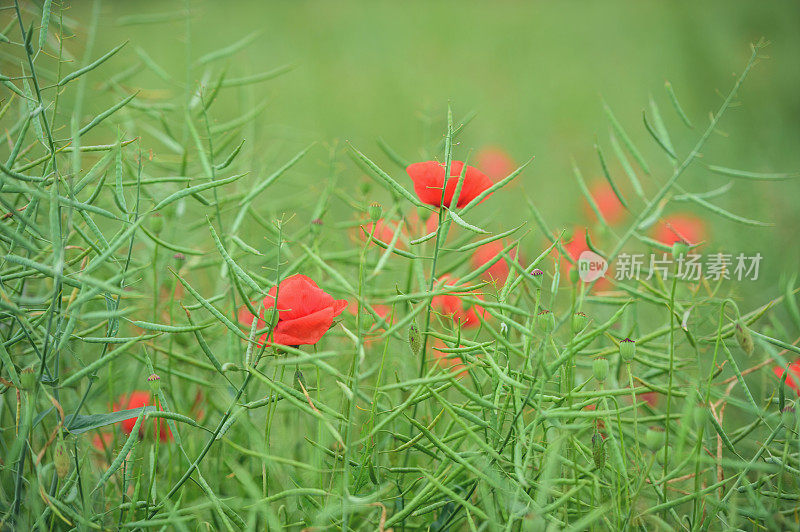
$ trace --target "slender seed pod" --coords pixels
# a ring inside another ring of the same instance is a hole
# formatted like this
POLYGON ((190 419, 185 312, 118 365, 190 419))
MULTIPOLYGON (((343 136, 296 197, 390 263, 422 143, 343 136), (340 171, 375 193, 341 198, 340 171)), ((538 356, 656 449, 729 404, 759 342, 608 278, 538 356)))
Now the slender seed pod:
POLYGON ((606 459, 606 455, 604 445, 604 440, 598 431, 592 436, 592 448, 593 460, 595 465, 597 469, 603 469, 606 459))
POLYGON ((734 327, 736 340, 741 348, 748 356, 753 354, 754 350, 754 343, 749 329, 745 323, 740 319, 735 322, 734 327))
POLYGON ((421 350, 422 344, 421 334, 415 322, 412 321, 408 331, 408 342, 411 349, 413 355, 419 355, 421 350))

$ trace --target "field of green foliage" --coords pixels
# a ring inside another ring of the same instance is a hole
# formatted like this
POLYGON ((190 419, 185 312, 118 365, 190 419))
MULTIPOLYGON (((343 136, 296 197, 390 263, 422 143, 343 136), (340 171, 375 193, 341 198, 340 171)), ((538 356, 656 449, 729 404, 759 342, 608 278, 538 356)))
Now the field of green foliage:
POLYGON ((323 2, 77 2, 5 0, 0 9, 0 530, 333 530, 358 531, 800 530, 800 416, 795 412, 800 386, 798 115, 798 7, 790 3, 591 3, 323 2))

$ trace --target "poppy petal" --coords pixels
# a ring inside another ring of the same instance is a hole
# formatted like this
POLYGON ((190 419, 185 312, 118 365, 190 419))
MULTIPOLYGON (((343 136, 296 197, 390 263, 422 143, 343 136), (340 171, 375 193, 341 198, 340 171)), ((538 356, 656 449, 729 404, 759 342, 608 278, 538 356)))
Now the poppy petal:
POLYGON ((275 328, 274 335, 274 342, 278 344, 287 345, 308 345, 317 343, 333 324, 333 306, 322 309, 316 312, 291 320, 281 320, 275 328))

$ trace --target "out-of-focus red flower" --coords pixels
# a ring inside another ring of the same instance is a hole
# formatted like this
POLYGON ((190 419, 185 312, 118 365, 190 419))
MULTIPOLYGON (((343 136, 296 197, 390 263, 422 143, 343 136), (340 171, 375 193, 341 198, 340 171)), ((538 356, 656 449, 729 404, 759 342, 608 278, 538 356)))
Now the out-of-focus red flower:
MULTIPOLYGON (((432 298, 431 303, 432 309, 439 314, 451 317, 455 323, 459 323, 464 328, 472 328, 480 325, 479 314, 483 317, 486 317, 484 309, 480 306, 467 303, 458 295, 454 294, 440 294, 432 298)), ((441 278, 446 284, 452 285, 457 283, 458 279, 446 275, 441 278)), ((481 299, 480 295, 474 294, 469 294, 478 299, 481 299)))
MULTIPOLYGON (((583 227, 574 227, 573 234, 571 239, 563 244, 564 249, 575 262, 577 263, 582 253, 586 251, 591 251, 586 241, 586 234, 588 230, 583 227)), ((611 285, 608 278, 614 276, 610 265, 604 276, 597 279, 594 285, 595 289, 600 290, 610 289, 611 285)), ((562 275, 567 276, 572 269, 578 267, 571 263, 565 258, 561 257, 561 269, 562 275)), ((554 248, 553 253, 557 252, 554 248)))
MULTIPOLYGON (((786 377, 786 384, 800 396, 800 359, 788 365, 787 368, 789 373, 786 377)), ((778 379, 782 379, 787 370, 782 367, 776 365, 773 370, 778 379)))
MULTIPOLYGON (((624 218, 626 211, 624 207, 620 202, 609 183, 605 181, 596 181, 590 188, 590 194, 597 206, 601 214, 609 225, 615 225, 624 218)), ((597 215, 586 200, 584 200, 584 211, 588 219, 595 220, 597 215)))
MULTIPOLYGON (((141 408, 147 406, 153 405, 154 403, 151 393, 147 391, 136 390, 128 395, 121 395, 118 400, 113 406, 113 411, 118 411, 141 408)), ((166 442, 172 440, 172 434, 164 418, 153 421, 153 436, 157 431, 161 442, 166 442)), ((127 435, 131 433, 137 420, 138 416, 126 419, 121 422, 123 432, 127 435)), ((139 437, 144 438, 147 432, 144 420, 139 429, 139 437)))
POLYGON ((99 432, 94 435, 92 442, 93 447, 100 451, 104 453, 113 445, 114 438, 114 434, 110 432, 99 432))
POLYGON ((406 217, 406 221, 413 239, 427 235, 437 230, 438 227, 439 217, 437 213, 433 213, 426 217, 424 225, 422 222, 416 208, 406 217))
POLYGON ((476 166, 495 182, 500 180, 506 177, 513 172, 516 168, 514 161, 506 151, 501 148, 489 146, 479 150, 476 156, 476 166))
MULTIPOLYGON (((495 240, 477 248, 473 254, 471 260, 473 268, 478 269, 499 255, 505 247, 502 240, 495 240)), ((499 285, 504 285, 510 272, 510 266, 506 259, 501 259, 495 263, 482 273, 482 278, 488 281, 495 282, 499 285)), ((507 254, 513 259, 516 259, 516 250, 512 248, 507 254)))
MULTIPOLYGON (((395 233, 399 226, 398 222, 379 219, 374 225, 374 234, 373 231, 373 222, 368 222, 359 226, 358 228, 360 236, 363 241, 369 240, 370 234, 376 240, 388 245, 394 240, 395 233)), ((404 232, 401 228, 401 234, 395 243, 395 249, 403 249, 405 246, 403 236, 404 232)))
MULTIPOLYGON (((651 408, 655 408, 659 401, 661 395, 657 392, 636 392, 636 398, 637 402, 642 401, 646 402, 651 408)), ((623 399, 627 402, 632 402, 632 398, 630 394, 626 394, 623 399)))
POLYGON ((667 218, 657 226, 655 233, 655 239, 665 244, 670 246, 676 242, 683 240, 690 244, 695 244, 706 239, 708 234, 706 223, 700 218, 691 214, 686 213, 684 214, 676 214, 667 218))
MULTIPOLYGON (((272 333, 274 344, 294 346, 316 344, 332 325, 334 317, 338 316, 347 306, 347 301, 335 299, 317 286, 315 282, 305 275, 296 274, 283 280, 278 287, 272 287, 262 302, 254 302, 253 306, 259 310, 258 329, 266 327, 265 316, 270 316, 277 292, 277 308, 278 320, 272 333)), ((246 326, 251 326, 254 316, 245 305, 239 309, 239 321, 246 326)), ((267 332, 259 338, 259 345, 263 345, 267 338, 267 332)))
MULTIPOLYGON (((406 170, 414 183, 414 189, 421 202, 437 207, 442 206, 442 190, 444 186, 444 207, 450 207, 455 190, 464 166, 463 161, 451 161, 450 176, 445 183, 445 165, 436 161, 427 161, 410 164, 406 170)), ((476 168, 467 166, 461 190, 458 198, 457 207, 461 209, 483 192, 492 186, 492 180, 476 168)))
POLYGON ((195 398, 191 408, 191 411, 196 421, 199 422, 203 420, 205 416, 205 408, 204 410, 205 399, 203 391, 199 388, 195 394, 195 398))
POLYGON ((447 346, 442 341, 437 339, 432 347, 432 352, 436 364, 445 369, 450 369, 451 372, 455 373, 458 378, 462 377, 468 373, 467 369, 461 358, 454 353, 443 351, 443 349, 447 349, 447 346))
MULTIPOLYGON (((372 309, 382 318, 391 325, 390 317, 391 307, 387 305, 379 304, 373 304, 372 309)), ((385 328, 373 326, 370 330, 366 332, 364 342, 366 344, 370 344, 382 334, 385 330, 385 328)), ((357 316, 357 305, 354 304, 347 307, 349 313, 354 316, 357 316)), ((368 316, 367 320, 371 320, 374 318, 365 310, 361 313, 368 316)))

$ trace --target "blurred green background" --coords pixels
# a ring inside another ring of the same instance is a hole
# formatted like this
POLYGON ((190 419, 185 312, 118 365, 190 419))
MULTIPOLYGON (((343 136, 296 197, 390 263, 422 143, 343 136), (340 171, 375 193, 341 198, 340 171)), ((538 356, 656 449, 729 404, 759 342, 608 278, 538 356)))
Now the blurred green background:
MULTIPOLYGON (((191 53, 193 60, 258 31, 255 41, 225 61, 208 65, 212 81, 228 63, 228 77, 256 74, 291 62, 297 68, 279 78, 220 98, 212 109, 213 118, 226 121, 262 99, 271 101, 258 120, 257 139, 247 139, 250 151, 269 171, 310 141, 321 141, 311 157, 275 186, 274 194, 301 208, 308 203, 297 188, 298 181, 318 192, 328 172, 327 146, 351 142, 409 185, 404 173, 381 152, 375 141, 380 136, 407 159, 429 157, 442 134, 448 101, 459 118, 474 110, 478 114, 461 138, 460 152, 488 145, 503 147, 518 161, 537 156, 517 187, 481 207, 474 221, 492 220, 497 228, 530 216, 521 190, 532 197, 554 228, 581 221, 581 199, 569 162, 574 158, 589 182, 602 178, 593 144, 600 140, 615 178, 632 197, 628 181, 613 157, 602 103, 605 99, 653 168, 653 177, 643 179, 651 192, 671 174, 671 164, 645 130, 641 116, 651 94, 658 104, 680 157, 688 153, 751 55, 749 44, 763 37, 772 43, 740 91, 736 106, 728 112, 703 152, 702 162, 753 171, 784 172, 800 170, 800 60, 800 3, 784 1, 764 2, 473 2, 239 1, 235 2, 191 2, 191 53), (668 79, 696 128, 687 129, 673 110, 663 86, 668 79)), ((710 213, 703 214, 713 226, 713 247, 733 253, 762 251, 767 284, 797 263, 796 227, 800 221, 797 182, 755 183, 736 180, 730 193, 714 202, 738 214, 775 223, 775 228, 741 227, 710 213)), ((185 23, 131 24, 130 16, 182 10, 181 2, 110 2, 103 5, 97 53, 129 38, 131 45, 114 61, 135 63, 139 46, 178 81, 184 78, 185 23)), ((693 193, 723 186, 730 178, 712 174, 695 162, 679 182, 693 193)), ((342 155, 341 185, 364 180, 363 174, 342 155)), ((132 78, 136 86, 161 90, 165 82, 149 71, 132 78)), ((75 3, 67 15, 81 21, 89 21, 90 3, 75 3)), ((690 206, 667 207, 666 213, 690 206)))

